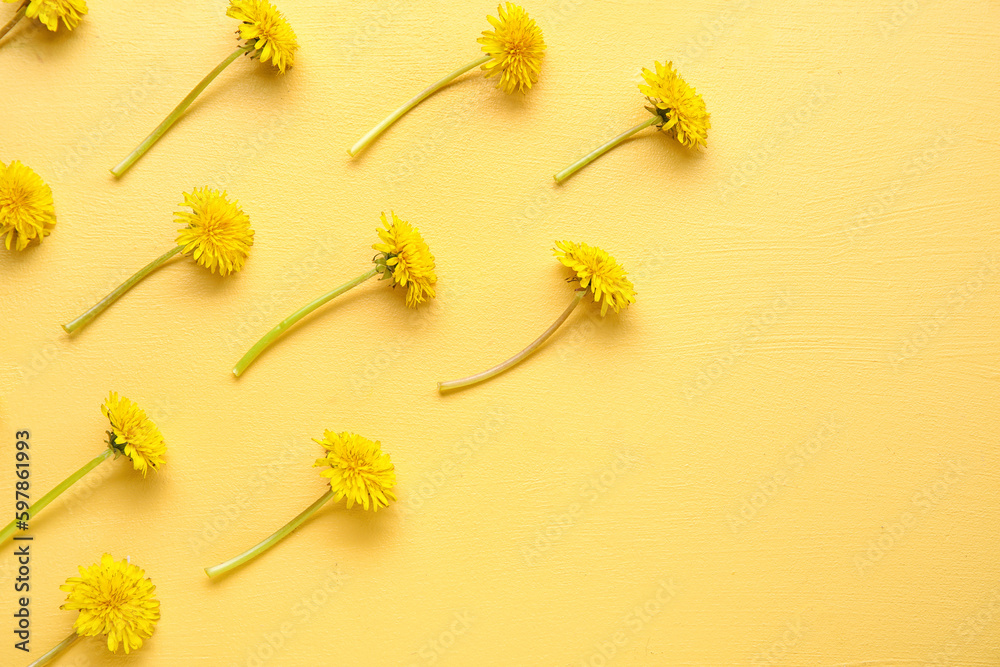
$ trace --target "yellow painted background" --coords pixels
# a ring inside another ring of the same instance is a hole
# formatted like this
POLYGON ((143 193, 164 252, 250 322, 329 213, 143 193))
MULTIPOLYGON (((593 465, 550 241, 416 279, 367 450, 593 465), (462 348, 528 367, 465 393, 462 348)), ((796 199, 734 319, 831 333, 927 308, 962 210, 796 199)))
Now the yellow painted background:
MULTIPOLYGON (((531 1, 549 47, 541 80, 529 95, 508 97, 471 73, 418 107, 353 162, 344 152, 364 131, 433 79, 476 57, 490 3, 281 1, 303 47, 286 76, 244 59, 232 65, 154 148, 118 183, 107 173, 235 44, 224 2, 92 0, 90 14, 72 35, 22 25, 0 44, 0 160, 23 160, 52 185, 59 222, 52 237, 23 253, 0 252, 2 327, 0 504, 12 503, 14 432, 30 428, 36 498, 101 450, 106 424, 98 407, 111 388, 145 405, 169 441, 168 465, 144 482, 121 461, 104 464, 32 522, 32 648, 39 654, 68 634, 75 614, 60 610, 62 581, 105 551, 141 564, 158 587, 163 616, 151 641, 129 661, 111 657, 95 639, 75 645, 58 665, 867 665, 1000 665, 1000 590, 997 402, 1000 397, 997 107, 1000 6, 997 2, 531 1), (161 268, 72 340, 59 327, 172 244, 180 192, 201 185, 227 188, 253 220, 257 241, 243 273, 222 280, 185 259, 161 268), (331 505, 273 550, 221 581, 209 581, 200 569, 235 555, 281 525, 323 493, 323 482, 311 466, 324 428, 355 431, 381 441, 398 468, 400 502, 375 515, 331 505), (438 259, 440 298, 414 313, 384 284, 369 283, 305 321, 236 381, 228 370, 257 337, 293 308, 368 268, 379 213, 391 209, 418 226, 438 259), (479 371, 523 347, 562 311, 571 293, 549 248, 558 237, 605 247, 630 270, 640 297, 627 313, 602 320, 590 304, 528 362, 485 385, 441 398, 434 383, 479 371), (695 154, 648 130, 556 187, 550 175, 603 140, 645 118, 637 70, 671 58, 713 113, 708 151, 695 154)), ((0 554, 0 664, 28 662, 12 645, 11 545, 0 554)))

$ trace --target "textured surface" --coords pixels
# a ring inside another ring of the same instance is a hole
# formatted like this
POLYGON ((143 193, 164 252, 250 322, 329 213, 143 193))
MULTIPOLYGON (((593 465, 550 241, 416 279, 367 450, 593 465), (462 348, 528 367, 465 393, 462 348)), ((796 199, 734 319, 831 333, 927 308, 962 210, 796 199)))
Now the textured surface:
MULTIPOLYGON (((234 45, 224 2, 93 0, 86 21, 70 36, 21 26, 0 44, 0 160, 21 159, 53 186, 59 221, 51 238, 19 255, 0 251, 3 345, 0 418, 0 515, 11 513, 14 431, 32 430, 34 493, 41 494, 99 451, 106 426, 98 408, 109 388, 135 399, 154 415, 170 444, 165 470, 143 482, 119 461, 105 464, 33 522, 32 647, 40 652, 66 636, 73 621, 57 585, 104 552, 131 556, 157 583, 164 617, 133 665, 876 665, 1000 665, 1000 562, 997 558, 1000 367, 997 130, 1000 4, 993 2, 532 1, 550 48, 541 80, 528 97, 507 97, 473 73, 429 99, 352 162, 344 150, 372 125, 431 80, 475 57, 490 3, 374 2, 281 1, 303 47, 288 75, 240 60, 224 73, 158 145, 117 183, 107 173, 234 45), (225 186, 251 216, 258 237, 243 273, 223 280, 183 259, 156 272, 72 340, 58 328, 172 243, 180 191, 202 185, 225 186), (400 502, 377 516, 330 506, 264 556, 221 581, 209 582, 200 569, 235 555, 308 506, 324 489, 312 465, 323 428, 353 430, 382 441, 398 469, 400 502), (301 324, 236 381, 228 369, 264 330, 303 302, 368 268, 379 211, 391 209, 418 226, 438 258, 441 298, 414 313, 384 284, 367 284, 301 324), (562 311, 571 294, 549 249, 557 237, 602 245, 630 269, 640 297, 627 313, 600 320, 591 304, 527 363, 481 387, 439 398, 434 383, 483 369, 523 347, 562 311), (556 188, 551 174, 643 116, 637 69, 670 58, 705 98, 714 120, 707 151, 696 155, 649 131, 628 142, 556 188)), ((27 663, 13 647, 10 545, 0 552, 0 664, 27 663)), ((118 664, 92 639, 74 646, 59 665, 118 664)))

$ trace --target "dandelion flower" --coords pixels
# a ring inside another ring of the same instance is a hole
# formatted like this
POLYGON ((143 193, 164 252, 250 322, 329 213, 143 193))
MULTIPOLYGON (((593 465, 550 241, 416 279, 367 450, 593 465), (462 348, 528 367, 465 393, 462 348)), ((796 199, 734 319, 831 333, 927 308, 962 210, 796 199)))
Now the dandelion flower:
POLYGON ((103 554, 100 563, 86 567, 79 567, 80 577, 70 577, 59 589, 69 594, 61 609, 80 611, 73 627, 78 637, 106 636, 108 649, 116 653, 121 649, 126 655, 140 648, 144 640, 150 638, 160 617, 160 601, 154 597, 156 588, 142 569, 126 560, 116 561, 108 554, 103 554))
POLYGON ((594 300, 601 303, 601 316, 605 316, 610 306, 616 313, 635 301, 634 285, 628 280, 626 271, 606 252, 600 248, 570 241, 557 241, 553 252, 561 263, 575 272, 582 288, 590 288, 594 296, 594 300))
POLYGON ((396 482, 395 470, 388 454, 382 452, 380 443, 349 432, 336 433, 326 429, 323 439, 315 439, 327 452, 325 457, 316 460, 314 466, 322 466, 321 475, 329 480, 331 486, 318 500, 283 527, 261 542, 238 556, 217 565, 204 569, 208 577, 214 578, 243 564, 269 549, 293 531, 330 500, 338 501, 345 497, 348 510, 356 504, 373 511, 383 508, 397 498, 392 490, 396 482))
POLYGON ((197 263, 213 272, 217 271, 223 276, 242 269, 253 242, 254 232, 251 228, 249 219, 236 202, 230 202, 225 194, 206 188, 196 188, 190 193, 184 193, 184 200, 181 205, 190 207, 192 212, 180 211, 175 214, 178 223, 187 225, 178 233, 177 244, 182 247, 185 254, 191 254, 197 263))
MULTIPOLYGON (((88 10, 85 0, 23 0, 14 16, 4 27, 0 28, 0 39, 20 21, 21 17, 36 18, 51 31, 57 31, 60 19, 66 28, 71 31, 79 25, 83 15, 87 14, 88 10)), ((17 2, 20 0, 2 0, 7 3, 17 2)))
POLYGON ((243 21, 238 29, 239 37, 254 48, 250 58, 257 57, 263 62, 268 60, 284 74, 286 67, 293 66, 295 53, 298 49, 298 45, 296 35, 281 13, 268 0, 232 0, 227 11, 227 16, 243 21))
POLYGON ((177 222, 185 226, 179 230, 175 246, 136 273, 94 306, 70 323, 62 326, 69 335, 82 328, 150 273, 178 254, 190 255, 200 265, 223 276, 242 270, 253 242, 254 232, 251 228, 249 219, 236 201, 230 201, 225 191, 221 192, 207 188, 193 188, 190 193, 183 193, 183 202, 179 205, 190 207, 191 211, 180 211, 175 214, 177 222))
POLYGON ((165 445, 164 440, 158 428, 138 405, 112 391, 102 407, 102 411, 111 423, 112 430, 109 434, 109 444, 112 449, 127 456, 132 460, 134 468, 145 476, 149 468, 157 469, 164 463, 165 445))
POLYGON ((120 177, 159 140, 162 135, 174 124, 198 96, 221 72, 242 55, 265 62, 269 60, 282 74, 293 65, 294 55, 298 48, 296 35, 281 13, 268 0, 231 0, 226 15, 241 21, 237 31, 239 47, 199 82, 151 134, 123 160, 110 171, 116 177, 120 177))
MULTIPOLYGON (((16 529, 27 530, 28 522, 55 499, 85 475, 111 456, 125 455, 131 460, 135 470, 142 472, 144 477, 149 469, 157 470, 164 463, 165 444, 159 429, 134 402, 111 391, 101 410, 112 426, 108 434, 107 448, 25 510, 16 512, 15 519, 0 532, 0 545, 12 536, 16 529)), ((18 450, 23 449, 19 443, 18 450)))
POLYGON ((383 278, 390 277, 395 285, 407 288, 406 301, 408 306, 415 307, 430 297, 435 297, 434 285, 437 281, 434 258, 419 232, 407 222, 400 219, 393 212, 391 224, 387 219, 383 211, 381 218, 384 228, 377 231, 382 242, 373 244, 372 248, 380 252, 381 256, 376 259, 376 263, 383 278))
POLYGON ((374 511, 387 506, 390 500, 397 500, 392 490, 396 481, 395 470, 388 454, 382 453, 380 443, 349 432, 337 433, 327 430, 322 440, 314 440, 329 452, 325 457, 317 459, 314 465, 326 468, 320 474, 329 480, 335 501, 346 498, 346 505, 349 509, 356 503, 374 511))
POLYGON ((15 160, 8 165, 0 161, 0 237, 5 237, 4 244, 7 249, 24 250, 34 239, 40 241, 50 233, 56 222, 52 192, 48 185, 30 168, 15 160))
POLYGON ((703 99, 693 88, 687 84, 673 68, 672 61, 665 64, 655 62, 655 73, 646 68, 642 69, 643 83, 638 85, 640 92, 646 96, 650 105, 645 108, 652 113, 652 117, 615 137, 555 175, 555 180, 561 183, 577 171, 639 131, 654 125, 688 148, 706 147, 707 133, 711 126, 710 117, 703 99))
POLYGON ((672 135, 683 145, 687 147, 706 146, 707 132, 711 125, 703 98, 676 73, 671 62, 664 64, 655 62, 655 73, 643 67, 642 76, 646 83, 639 86, 640 91, 645 95, 652 106, 646 108, 658 118, 656 123, 660 130, 672 135))
POLYGON ((437 281, 434 258, 418 230, 390 211, 391 223, 383 211, 381 219, 384 228, 378 230, 380 241, 371 247, 379 253, 373 259, 375 267, 307 304, 280 322, 259 340, 237 363, 232 372, 239 377, 260 354, 297 322, 331 300, 377 275, 390 280, 393 287, 400 286, 406 289, 405 303, 413 308, 435 296, 434 285, 437 281))
POLYGON ((482 32, 483 36, 477 40, 482 46, 483 52, 489 55, 491 60, 482 66, 487 78, 499 74, 497 87, 510 94, 518 90, 524 94, 538 79, 542 58, 546 47, 540 29, 521 7, 507 1, 505 9, 502 5, 498 6, 498 19, 491 16, 487 19, 496 30, 482 32))
POLYGON ((541 30, 520 6, 507 1, 506 6, 498 4, 498 17, 486 17, 495 30, 484 31, 478 40, 485 55, 450 73, 418 94, 369 131, 347 151, 352 158, 360 153, 388 128, 414 107, 464 73, 481 66, 486 78, 498 76, 497 87, 509 94, 519 91, 525 93, 537 81, 545 46, 541 30))
POLYGON ((486 371, 462 379, 438 383, 439 392, 479 383, 500 374, 523 360, 543 344, 567 319, 588 291, 593 294, 595 302, 601 303, 601 316, 605 316, 609 307, 617 313, 635 301, 634 285, 628 280, 626 271, 614 258, 600 248, 581 243, 556 241, 555 255, 563 265, 573 270, 576 275, 568 280, 580 283, 569 306, 543 334, 523 350, 511 358, 486 371))

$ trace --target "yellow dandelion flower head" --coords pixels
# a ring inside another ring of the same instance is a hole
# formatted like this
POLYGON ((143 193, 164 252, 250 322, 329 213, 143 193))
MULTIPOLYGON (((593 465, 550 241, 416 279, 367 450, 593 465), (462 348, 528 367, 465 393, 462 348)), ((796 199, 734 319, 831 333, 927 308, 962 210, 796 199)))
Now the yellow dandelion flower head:
POLYGON ((8 166, 0 161, 0 237, 5 237, 5 245, 8 250, 13 246, 18 251, 22 250, 34 239, 40 240, 51 233, 56 221, 51 189, 35 172, 18 161, 12 161, 8 166))
POLYGON ((616 313, 635 301, 636 294, 632 282, 628 280, 626 271, 615 259, 602 249, 582 243, 566 241, 557 241, 554 253, 561 263, 575 272, 577 276, 572 280, 578 280, 583 288, 589 288, 593 293, 595 302, 601 302, 601 316, 605 315, 610 306, 616 313))
POLYGON ((506 6, 502 4, 498 5, 498 18, 491 16, 486 17, 495 30, 483 31, 482 36, 476 40, 482 45, 482 51, 493 58, 481 67, 486 72, 485 76, 490 77, 499 74, 497 87, 510 94, 517 90, 524 93, 538 80, 542 58, 546 47, 541 30, 537 25, 520 6, 507 1, 506 6))
POLYGON ((663 119, 658 125, 660 130, 672 135, 683 145, 689 147, 706 146, 707 133, 710 128, 710 115, 707 111, 703 98, 694 89, 685 82, 673 68, 672 61, 665 64, 655 62, 655 73, 644 67, 641 73, 646 84, 639 84, 639 89, 652 105, 648 110, 663 119))
POLYGON ((79 566, 80 577, 70 577, 59 589, 68 593, 66 601, 60 608, 66 610, 80 610, 73 627, 79 636, 93 636, 106 635, 108 649, 116 653, 120 646, 127 654, 140 648, 145 640, 152 636, 160 614, 160 601, 154 597, 156 588, 142 569, 124 559, 116 562, 109 554, 104 554, 99 563, 87 567, 79 566))
POLYGON ((134 469, 140 471, 145 476, 149 469, 157 470, 163 463, 166 446, 163 438, 158 428, 134 402, 112 391, 102 406, 102 412, 110 422, 112 430, 108 432, 109 438, 109 446, 114 450, 127 456, 132 460, 134 469))
POLYGON ((435 295, 434 285, 437 281, 434 258, 417 229, 391 212, 391 224, 383 211, 381 218, 384 229, 377 230, 382 243, 376 243, 371 247, 380 253, 374 260, 378 271, 382 275, 382 279, 391 278, 394 286, 398 285, 407 288, 406 300, 407 306, 414 307, 435 295))
MULTIPOLYGON (((24 15, 30 18, 36 18, 51 31, 56 31, 60 18, 68 30, 72 30, 78 26, 83 16, 89 12, 85 0, 30 0, 24 15)), ((20 0, 4 0, 8 2, 15 2, 20 0)))
POLYGON ((242 210, 237 201, 228 201, 226 193, 204 187, 193 189, 191 193, 183 193, 184 201, 179 205, 191 207, 191 212, 179 211, 175 213, 176 222, 185 226, 179 231, 176 241, 182 247, 185 254, 191 253, 193 258, 202 266, 215 273, 216 269, 222 277, 242 269, 253 243, 254 233, 248 217, 242 210))
POLYGON ((396 482, 395 470, 388 454, 381 452, 380 443, 349 432, 335 433, 326 429, 322 440, 313 439, 328 452, 325 457, 316 460, 314 467, 324 466, 321 476, 328 478, 336 500, 346 497, 346 505, 349 509, 356 503, 361 504, 366 510, 370 508, 374 511, 387 506, 390 500, 397 500, 392 488, 396 482))
POLYGON ((262 61, 270 60, 282 73, 294 64, 294 55, 298 48, 296 35, 282 14, 268 0, 230 0, 227 16, 242 21, 237 34, 249 45, 253 43, 254 52, 251 57, 257 56, 262 61))

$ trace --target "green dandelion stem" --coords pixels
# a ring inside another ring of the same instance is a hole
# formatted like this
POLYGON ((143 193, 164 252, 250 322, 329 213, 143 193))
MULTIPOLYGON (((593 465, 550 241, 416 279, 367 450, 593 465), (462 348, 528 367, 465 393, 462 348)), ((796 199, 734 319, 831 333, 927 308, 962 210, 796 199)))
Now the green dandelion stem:
POLYGON ((200 82, 150 134, 129 155, 110 171, 116 178, 121 176, 159 140, 162 136, 179 118, 208 85, 227 67, 241 55, 250 51, 254 48, 251 44, 238 48, 207 75, 200 82))
MULTIPOLYGON (((112 450, 108 448, 67 478, 61 483, 46 494, 27 509, 28 519, 32 518, 71 486, 112 454, 112 450)), ((0 532, 0 546, 12 536, 20 519, 15 519, 0 532)))
POLYGON ((352 157, 356 156, 375 140, 381 134, 415 106, 462 74, 489 61, 493 56, 486 55, 464 66, 457 69, 430 86, 403 105, 373 128, 354 144, 347 152, 352 157))
POLYGON ((334 493, 332 488, 305 510, 276 532, 255 546, 241 554, 216 566, 205 568, 205 572, 209 578, 214 578, 231 570, 245 563, 266 551, 292 532, 333 497, 334 493))
POLYGON ((47 664, 62 652, 74 644, 81 636, 74 631, 69 636, 36 660, 27 667, 40 667, 47 664))
POLYGON ((606 142, 555 175, 554 177, 557 183, 561 183, 567 179, 577 171, 605 153, 621 143, 634 134, 661 121, 658 115, 653 117, 639 124, 606 142))
POLYGON ((62 326, 66 333, 72 334, 90 322, 136 284, 183 249, 179 244, 140 270, 87 311, 72 321, 62 326))
POLYGON ((327 302, 357 286, 376 275, 378 268, 373 268, 360 276, 340 286, 307 304, 290 315, 283 320, 260 339, 237 363, 232 372, 238 377, 247 369, 260 354, 297 322, 327 302))
POLYGON ((484 381, 509 369, 530 355, 546 341, 563 323, 580 303, 586 291, 585 289, 578 289, 572 301, 566 309, 547 330, 526 348, 506 361, 488 370, 462 379, 438 383, 438 388, 440 392, 467 386, 484 381))
POLYGON ((30 0, 24 0, 23 4, 18 9, 9 22, 0 29, 0 38, 4 37, 24 16, 30 0))

